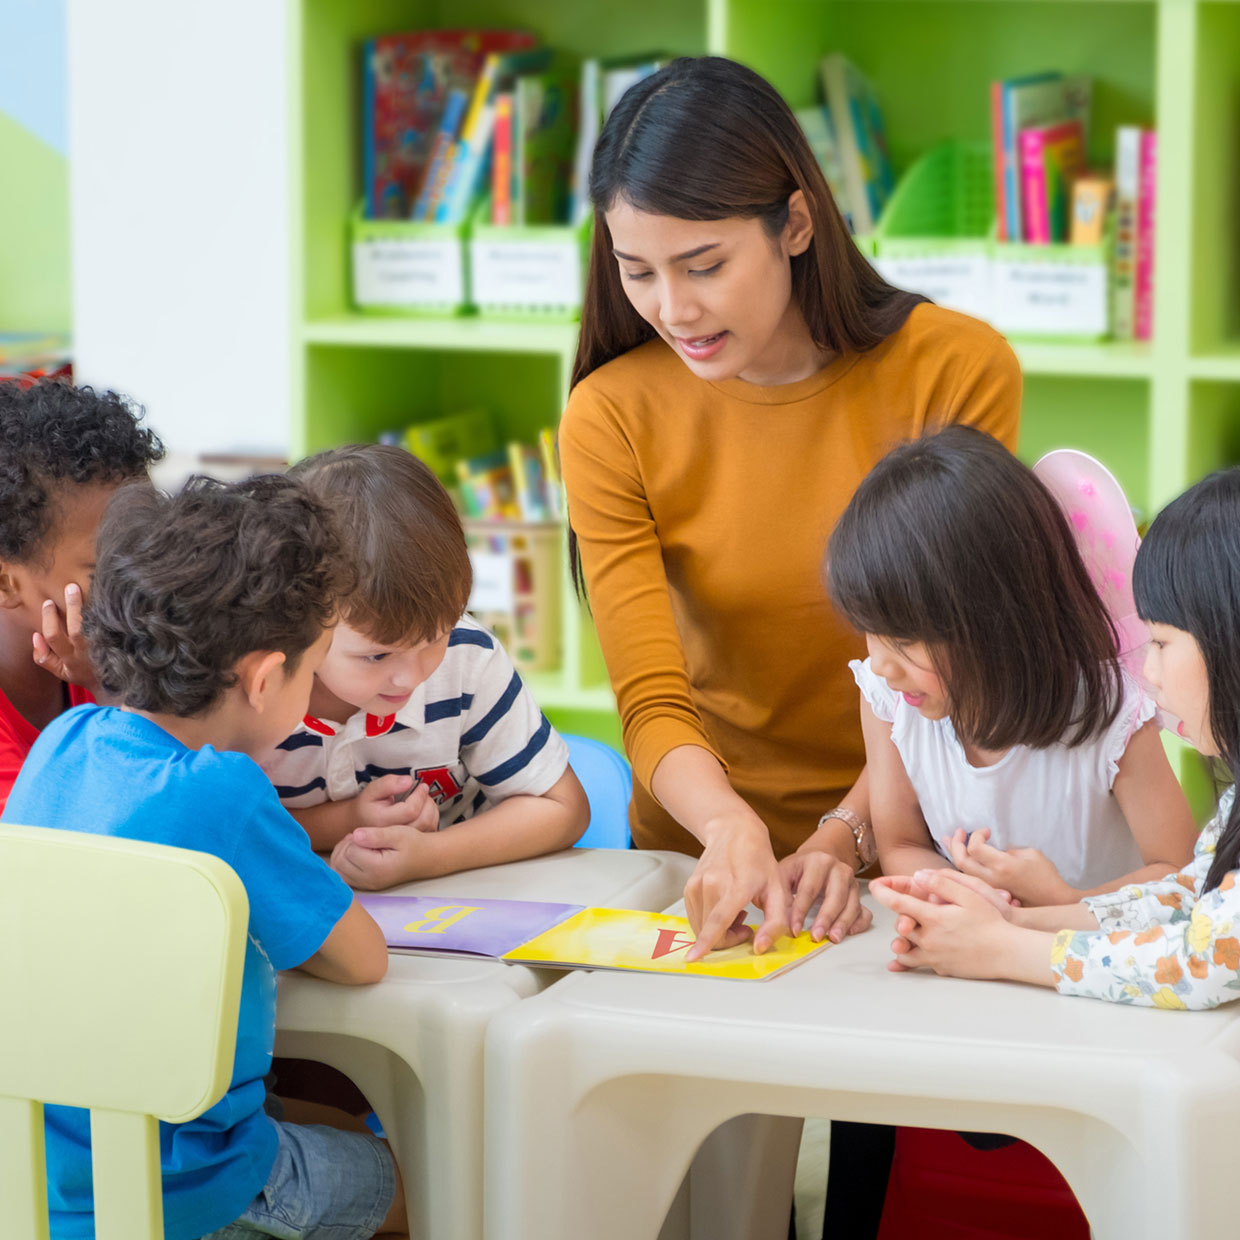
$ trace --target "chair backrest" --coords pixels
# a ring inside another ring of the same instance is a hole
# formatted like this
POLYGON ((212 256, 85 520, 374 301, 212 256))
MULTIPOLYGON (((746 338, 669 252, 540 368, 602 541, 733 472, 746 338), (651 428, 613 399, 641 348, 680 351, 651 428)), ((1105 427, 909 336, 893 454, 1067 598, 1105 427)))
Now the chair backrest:
POLYGON ((163 1240, 158 1118, 178 1123, 194 1118, 224 1096, 232 1074, 248 918, 248 900, 240 880, 227 864, 207 854, 109 837, 0 823, 0 1073, 0 1235, 7 1240, 45 1240, 48 1234, 42 1103, 90 1107, 96 1240, 163 1240))
POLYGON ((628 848, 630 839, 627 811, 632 792, 631 770, 625 758, 603 742, 577 735, 565 735, 571 765, 586 792, 591 812, 591 820, 586 832, 577 843, 577 847, 610 848, 628 848))

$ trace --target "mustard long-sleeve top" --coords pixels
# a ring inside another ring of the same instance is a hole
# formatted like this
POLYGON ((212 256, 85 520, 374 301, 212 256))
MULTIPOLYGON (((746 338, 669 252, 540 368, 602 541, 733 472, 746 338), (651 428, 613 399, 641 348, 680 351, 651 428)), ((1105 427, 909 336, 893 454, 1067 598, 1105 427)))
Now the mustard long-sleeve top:
POLYGON ((699 854, 702 845, 659 806, 649 789, 656 766, 671 749, 686 744, 703 746, 724 762, 732 787, 767 824, 777 857, 795 850, 854 782, 864 763, 857 693, 847 662, 864 654, 864 640, 834 613, 826 594, 822 565, 830 532, 867 471, 897 442, 955 422, 975 425, 1015 448, 1021 388, 1019 364, 1003 337, 977 320, 922 303, 899 330, 870 352, 839 356, 809 379, 777 386, 700 380, 661 339, 650 341, 596 370, 575 386, 559 428, 559 447, 572 527, 577 535, 591 609, 622 719, 624 743, 635 774, 630 823, 636 845, 699 854))

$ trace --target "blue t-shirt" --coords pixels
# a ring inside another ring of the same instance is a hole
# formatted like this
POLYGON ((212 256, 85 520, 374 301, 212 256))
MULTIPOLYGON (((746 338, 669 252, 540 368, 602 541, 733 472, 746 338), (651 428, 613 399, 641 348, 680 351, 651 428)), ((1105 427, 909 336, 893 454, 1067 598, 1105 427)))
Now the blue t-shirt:
MULTIPOLYGON (((266 1182, 277 1154, 276 1132, 263 1107, 274 1038, 276 970, 298 966, 315 953, 351 904, 351 890, 312 851, 303 829, 281 806, 270 782, 248 756, 207 747, 193 751, 143 717, 111 707, 82 706, 62 714, 43 731, 21 769, 2 817, 8 821, 160 843, 214 854, 235 869, 251 902, 233 1077, 227 1094, 199 1118, 180 1125, 160 1124, 166 1240, 192 1240, 238 1219, 266 1182)), ((94 1237, 88 1111, 51 1105, 44 1110, 52 1236, 69 1240, 94 1237)))

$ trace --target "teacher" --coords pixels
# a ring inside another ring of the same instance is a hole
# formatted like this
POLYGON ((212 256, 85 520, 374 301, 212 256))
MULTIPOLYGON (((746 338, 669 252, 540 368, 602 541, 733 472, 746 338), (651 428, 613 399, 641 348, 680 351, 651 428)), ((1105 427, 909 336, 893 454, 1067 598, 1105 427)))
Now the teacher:
POLYGON ((992 328, 888 285, 855 247, 796 119, 770 83, 733 61, 712 57, 678 60, 629 89, 610 114, 596 145, 590 181, 595 224, 571 394, 559 431, 574 582, 584 582, 621 718, 635 782, 629 820, 635 845, 701 854, 684 896, 697 941, 690 957, 746 939, 742 910, 753 900, 765 913, 753 947, 762 952, 789 926, 798 932, 813 899, 824 898, 812 932, 836 940, 869 925, 854 875, 872 855, 858 696, 847 661, 864 657, 864 642, 831 610, 822 582, 822 561, 829 534, 863 476, 896 442, 957 422, 978 426, 1014 449, 1022 384, 1016 356, 992 328))

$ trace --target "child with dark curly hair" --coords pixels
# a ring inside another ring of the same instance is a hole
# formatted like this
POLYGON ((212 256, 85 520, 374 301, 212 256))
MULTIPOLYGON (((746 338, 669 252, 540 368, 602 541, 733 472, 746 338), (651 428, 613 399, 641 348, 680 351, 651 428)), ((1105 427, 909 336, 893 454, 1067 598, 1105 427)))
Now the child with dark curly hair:
POLYGON ((39 731, 70 706, 91 701, 95 682, 80 633, 82 605, 94 570, 96 533, 104 511, 119 486, 146 477, 148 467, 163 456, 162 445, 121 396, 46 380, 24 388, 15 383, 0 383, 0 809, 39 731))
POLYGON ((332 851, 332 864, 354 887, 373 888, 541 855, 573 845, 588 825, 589 803, 568 762, 567 746, 543 715, 499 642, 464 612, 471 590, 471 567, 461 523, 444 488, 426 465, 401 448, 372 444, 339 447, 301 462, 290 473, 331 510, 357 575, 357 585, 341 603, 341 619, 315 683, 308 717, 263 763, 283 803, 306 830, 315 849, 332 851))
MULTIPOLYGON (((313 678, 331 640, 337 602, 350 577, 328 514, 292 480, 267 476, 229 487, 200 477, 171 499, 148 487, 129 487, 112 501, 99 533, 97 575, 83 627, 102 687, 120 696, 121 706, 82 705, 53 719, 35 743, 10 795, 4 819, 200 850, 218 856, 238 873, 249 898, 249 922, 232 1082, 224 1098, 198 1118, 179 1125, 159 1124, 166 1240, 271 1235, 302 1240, 360 1240, 407 1235, 403 1190, 388 1147, 368 1132, 320 1124, 285 1123, 265 1087, 274 1042, 275 970, 296 967, 346 985, 377 982, 388 968, 384 936, 341 879, 316 856, 253 759, 283 738, 306 711, 313 678)), ((94 1236, 89 1112, 48 1105, 45 1124, 51 1230, 57 1240, 94 1236)))

